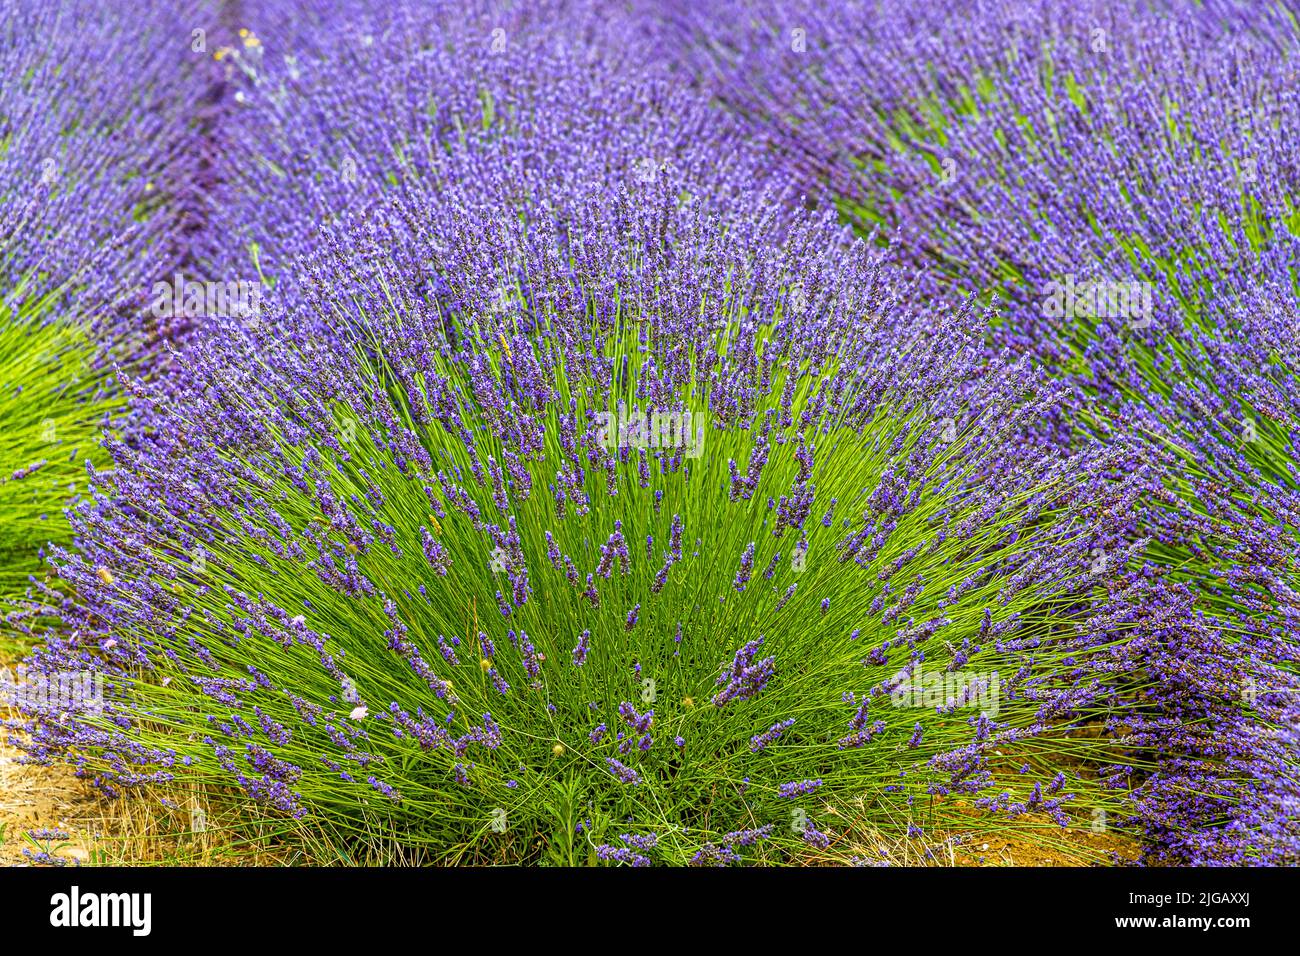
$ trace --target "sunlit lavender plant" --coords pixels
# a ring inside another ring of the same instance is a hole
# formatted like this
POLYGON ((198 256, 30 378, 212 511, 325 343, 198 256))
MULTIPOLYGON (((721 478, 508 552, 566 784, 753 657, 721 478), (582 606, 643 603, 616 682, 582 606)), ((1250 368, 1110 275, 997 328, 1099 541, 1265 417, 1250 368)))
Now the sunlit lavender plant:
POLYGON ((751 17, 705 15, 708 61, 720 64, 722 97, 755 117, 766 138, 853 221, 895 225, 934 297, 996 292, 1003 312, 994 341, 1041 357, 1077 388, 1043 436, 1067 446, 1078 437, 1140 437, 1145 445, 1120 472, 1148 467, 1149 495, 1123 536, 1151 540, 1146 563, 1129 578, 1143 596, 1133 610, 1164 635, 1133 692, 1150 710, 1136 725, 1112 728, 1125 740, 1143 742, 1164 759, 1121 761, 1115 778, 1148 777, 1137 798, 1154 860, 1199 862, 1293 861, 1296 848, 1269 836, 1282 829, 1261 810, 1257 794, 1294 779, 1297 754, 1277 744, 1300 658, 1294 641, 1296 436, 1291 405, 1297 245, 1296 166, 1284 132, 1297 124, 1295 99, 1287 95, 1299 48, 1294 20, 1279 5, 958 4, 876 18, 856 4, 776 9, 758 1, 751 17), (1142 286, 1152 305, 1136 314, 1087 307, 1052 308, 1051 291, 1077 280, 1142 286), (780 24, 800 25, 806 41, 798 52, 778 43, 780 24))
MULTIPOLYGON (((179 115, 186 83, 148 52, 161 36, 185 37, 178 23, 195 14, 182 4, 159 6, 149 27, 126 29, 126 13, 85 2, 8 0, 0 16, 0 208, 0 438, 0 598, 18 595, 27 576, 40 568, 39 549, 49 540, 66 541, 71 534, 60 512, 84 480, 84 456, 99 454, 98 434, 122 402, 112 397, 110 362, 133 360, 145 342, 129 304, 142 297, 155 268, 166 268, 169 245, 160 196, 178 191, 174 179, 184 164, 171 152, 187 140, 179 115), (151 59, 128 74, 103 68, 107 62, 131 63, 151 59)), ((0 625, 0 642, 12 636, 9 628, 0 625)))
POLYGON ((990 472, 987 463, 1059 397, 1027 366, 983 359, 979 323, 963 311, 938 324, 909 321, 901 287, 877 256, 818 216, 795 224, 777 245, 767 224, 778 203, 758 200, 749 216, 718 217, 669 177, 588 197, 568 222, 524 221, 510 205, 478 205, 479 230, 449 229, 480 184, 433 204, 395 202, 302 261, 294 309, 270 309, 258 330, 232 324, 201 338, 186 357, 193 395, 134 388, 163 425, 140 450, 109 441, 114 470, 93 473, 95 497, 72 511, 80 546, 54 558, 63 586, 46 588, 43 605, 62 619, 29 662, 38 672, 90 666, 106 672, 104 712, 30 715, 28 748, 36 759, 65 758, 110 793, 150 786, 238 787, 270 811, 344 833, 378 832, 446 859, 717 863, 825 852, 853 821, 938 825, 976 800, 999 819, 1044 812, 1065 823, 1074 797, 1095 806, 1098 788, 1044 766, 1081 745, 1064 728, 1113 711, 1112 681, 1140 651, 1106 617, 1090 550, 1128 505, 1121 485, 1093 481, 1105 457, 1024 456, 1019 469, 990 472), (927 700, 906 689, 925 672, 976 675, 953 699, 927 700))

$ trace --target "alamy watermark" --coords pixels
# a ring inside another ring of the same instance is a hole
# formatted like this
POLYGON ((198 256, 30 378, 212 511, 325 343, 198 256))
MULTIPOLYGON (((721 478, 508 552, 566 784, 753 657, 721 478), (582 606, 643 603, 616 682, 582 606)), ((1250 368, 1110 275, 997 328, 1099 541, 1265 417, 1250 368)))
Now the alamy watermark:
POLYGON ((1077 280, 1073 274, 1064 276, 1062 281, 1051 280, 1044 286, 1040 303, 1043 315, 1049 318, 1092 318, 1125 320, 1131 329, 1150 328, 1153 310, 1153 285, 1144 281, 1077 280))
POLYGON ((151 311, 155 318, 184 318, 225 317, 242 319, 255 324, 261 313, 262 283, 253 280, 207 281, 188 280, 180 273, 176 273, 171 280, 157 282, 153 285, 151 311))
POLYGON ((638 448, 684 449, 688 458, 698 458, 702 453, 705 431, 704 420, 698 421, 694 437, 691 430, 692 414, 689 410, 681 412, 661 412, 628 414, 625 404, 620 402, 618 414, 607 412, 596 412, 598 431, 597 441, 602 447, 611 452, 623 447, 638 448))
POLYGON ((891 692, 891 699, 895 707, 937 707, 976 708, 987 717, 995 719, 999 711, 1000 687, 998 672, 925 671, 919 663, 912 675, 899 674, 900 679, 891 692))
POLYGON ((68 892, 55 893, 50 899, 51 910, 49 923, 54 928, 103 927, 129 928, 136 937, 150 936, 152 900, 151 893, 119 893, 80 891, 79 886, 73 885, 68 892))
POLYGON ((6 668, 0 668, 0 706, 13 706, 29 711, 98 713, 102 711, 104 700, 104 677, 102 673, 87 671, 61 671, 50 674, 29 673, 25 665, 18 665, 17 678, 6 668))

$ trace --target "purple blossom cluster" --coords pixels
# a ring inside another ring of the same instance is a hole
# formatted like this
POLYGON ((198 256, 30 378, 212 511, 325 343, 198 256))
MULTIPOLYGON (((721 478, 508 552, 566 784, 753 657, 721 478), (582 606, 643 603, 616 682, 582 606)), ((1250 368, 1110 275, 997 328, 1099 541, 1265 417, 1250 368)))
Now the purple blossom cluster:
POLYGON ((6 322, 26 307, 51 308, 91 329, 104 354, 118 359, 158 354, 158 340, 170 330, 136 318, 145 314, 151 285, 190 262, 191 220, 202 203, 203 137, 191 109, 209 87, 209 56, 193 51, 192 31, 212 16, 203 0, 163 0, 143 23, 125 7, 74 0, 9 0, 0 27, 0 68, 7 80, 0 92, 0 191, 7 212, 0 224, 0 290, 6 322), (134 65, 125 71, 104 69, 112 62, 134 65))
POLYGON ((722 707, 732 701, 747 701, 763 690, 775 673, 775 656, 754 660, 765 638, 761 637, 749 642, 737 651, 732 662, 724 668, 716 683, 722 688, 711 700, 715 706, 722 707))
POLYGON ((750 745, 751 751, 756 753, 782 737, 785 731, 795 724, 795 718, 790 718, 773 725, 766 731, 751 738, 750 745))

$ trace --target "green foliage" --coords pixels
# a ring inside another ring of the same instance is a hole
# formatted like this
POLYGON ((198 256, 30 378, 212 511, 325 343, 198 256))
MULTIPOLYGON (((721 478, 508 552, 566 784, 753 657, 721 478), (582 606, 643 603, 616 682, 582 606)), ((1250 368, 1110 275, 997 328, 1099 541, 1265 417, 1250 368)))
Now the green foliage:
MULTIPOLYGON (((797 855, 809 849, 796 819, 831 829, 836 807, 860 805, 866 822, 940 824, 955 807, 928 801, 935 787, 981 793, 994 786, 1022 801, 1048 781, 991 757, 1006 738, 1032 761, 1086 750, 1067 725, 1104 716, 1086 692, 1055 727, 1043 728, 1044 699, 1093 682, 1087 664, 1111 649, 1078 639, 1092 599, 1086 549, 1100 509, 1079 461, 1029 460, 1005 480, 979 474, 1035 413, 1023 369, 989 372, 986 390, 1020 388, 996 402, 986 393, 948 436, 910 393, 905 361, 880 403, 818 406, 829 382, 843 376, 851 395, 869 387, 861 369, 831 365, 811 376, 806 358, 784 354, 755 394, 750 420, 722 423, 710 413, 707 380, 678 387, 678 400, 708 425, 700 456, 671 466, 667 449, 636 450, 614 466, 615 496, 604 466, 586 470, 586 513, 571 496, 563 519, 548 488, 566 457, 560 413, 574 400, 579 423, 637 394, 637 331, 610 342, 610 368, 629 368, 614 388, 539 339, 480 346, 501 392, 523 368, 548 369, 559 400, 531 410, 546 446, 522 460, 530 480, 512 482, 508 511, 493 502, 490 484, 474 485, 469 451, 436 403, 454 394, 481 456, 503 457, 490 409, 468 398, 486 387, 461 363, 434 356, 435 371, 407 383, 366 347, 297 393, 332 408, 333 430, 274 419, 240 388, 220 388, 233 413, 260 417, 260 446, 236 451, 221 447, 224 504, 140 517, 138 567, 162 569, 141 582, 119 581, 123 595, 147 591, 158 616, 121 619, 114 637, 167 652, 124 683, 124 708, 139 716, 132 739, 194 761, 167 765, 183 785, 223 787, 243 745, 226 705, 195 698, 195 674, 238 689, 241 710, 294 730, 273 752, 291 774, 309 825, 362 838, 378 829, 447 862, 507 858, 567 864, 592 861, 595 846, 624 834, 658 833, 655 861, 682 864, 729 832, 771 826, 771 840, 746 852, 797 855), (503 620, 496 594, 509 594, 515 566, 493 567, 494 539, 485 524, 448 505, 441 518, 430 513, 430 486, 448 503, 440 472, 474 499, 486 522, 515 520, 531 594, 503 620), (979 674, 1001 694, 944 712, 931 700, 891 701, 887 682, 921 654, 927 671, 979 674), (754 659, 774 657, 775 676, 752 698, 713 703, 739 648, 762 637, 754 659), (772 504, 805 481, 817 491, 799 565, 792 560, 799 538, 779 526, 772 504), (772 454, 749 501, 729 498, 729 462, 745 468, 770 409, 772 454), (454 736, 500 729, 492 745, 425 746, 393 720, 394 709, 454 736), (618 520, 630 554, 597 584, 597 605, 582 590, 618 520), (618 714, 620 702, 654 714, 647 751, 618 714), (431 460, 398 465, 389 436, 412 435, 431 460), (846 538, 871 528, 880 549, 858 564, 846 552, 846 538), (425 531, 451 556, 445 576, 437 575, 420 551, 425 531), (841 745, 868 697, 871 743, 841 745), (576 588, 548 558, 547 532, 583 578, 576 588), (683 555, 656 588, 678 515, 683 555), (790 718, 795 724, 756 754, 750 740, 790 718), (743 592, 733 586, 743 553, 754 544, 752 575, 743 592), (780 785, 823 780, 808 796, 783 798, 780 785), (607 758, 635 769, 638 783, 620 782, 607 758), (374 588, 340 587, 326 565, 374 588), (806 476, 795 453, 807 441, 816 447, 806 476), (573 662, 581 632, 591 631, 586 663, 573 662), (395 645, 415 645, 432 678, 395 645), (330 517, 324 501, 340 502, 352 518, 330 517), (1005 731, 982 727, 982 705, 1005 731), (331 399, 328 381, 356 386, 331 399), (438 654, 439 640, 454 648, 454 664, 438 654), (304 723, 302 700, 322 711, 304 723)), ((1069 791, 1089 806, 1101 798, 1092 783, 1071 780, 1069 791)), ((723 336, 700 349, 740 347, 723 336)))
MULTIPOLYGON (((86 459, 100 459, 99 435, 120 403, 103 391, 109 376, 95 365, 96 348, 80 328, 52 316, 54 292, 16 312, 0 301, 0 594, 11 596, 20 593, 27 576, 41 572, 40 549, 49 542, 67 542, 71 532, 62 511, 85 486, 86 459), (39 465, 34 472, 18 479, 14 476, 39 465)), ((0 659, 13 637, 0 628, 0 659)))

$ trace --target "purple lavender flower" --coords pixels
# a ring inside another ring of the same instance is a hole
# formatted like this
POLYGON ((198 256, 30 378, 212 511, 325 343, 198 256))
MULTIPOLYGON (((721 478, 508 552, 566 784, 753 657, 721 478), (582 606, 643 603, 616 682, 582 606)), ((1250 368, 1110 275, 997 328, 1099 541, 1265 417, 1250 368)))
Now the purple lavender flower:
POLYGON ((574 648, 572 654, 572 661, 575 666, 582 666, 586 661, 588 650, 588 644, 590 636, 590 629, 585 629, 579 637, 578 643, 574 648))
POLYGON ((615 758, 609 757, 606 762, 610 770, 621 783, 628 784, 637 785, 641 783, 641 776, 636 770, 626 766, 615 758))
POLYGON ((777 797, 789 799, 810 793, 824 785, 821 779, 783 783, 778 788, 777 797))
POLYGON ((755 661, 755 657, 764 639, 760 636, 737 651, 733 660, 717 679, 716 683, 723 688, 711 699, 715 706, 722 707, 733 700, 742 701, 748 700, 763 690, 775 673, 775 656, 755 661))
POLYGON ((766 731, 751 738, 750 745, 751 752, 757 753, 781 737, 784 732, 795 723, 794 717, 773 725, 766 731))

